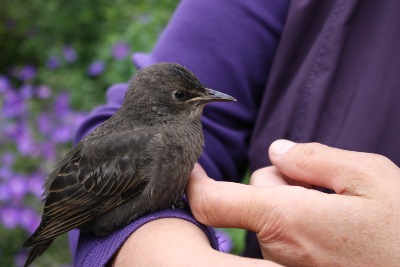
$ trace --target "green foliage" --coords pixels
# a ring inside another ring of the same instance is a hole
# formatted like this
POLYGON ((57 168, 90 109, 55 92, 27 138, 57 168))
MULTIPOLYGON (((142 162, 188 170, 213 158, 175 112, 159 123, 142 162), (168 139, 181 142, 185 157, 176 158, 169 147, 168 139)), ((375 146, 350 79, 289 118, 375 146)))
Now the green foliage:
MULTIPOLYGON (((26 234, 24 230, 20 228, 17 228, 12 231, 3 227, 0 224, 0 234, 2 241, 0 244, 0 262, 1 266, 14 266, 18 267, 23 265, 27 256, 26 251, 21 251, 21 247, 23 243, 26 238, 26 234)), ((60 266, 63 264, 67 264, 71 262, 71 256, 68 247, 68 242, 67 235, 65 234, 55 240, 52 245, 46 253, 45 256, 39 257, 31 266, 41 266, 45 267, 52 266, 60 266)))
POLYGON ((8 73, 11 67, 18 67, 27 64, 39 65, 37 82, 46 84, 56 90, 62 90, 69 89, 72 93, 72 104, 74 108, 88 110, 92 107, 104 101, 104 93, 107 87, 116 82, 126 82, 134 72, 134 67, 129 56, 121 60, 114 60, 111 53, 111 47, 117 42, 125 42, 129 44, 131 52, 140 51, 150 51, 160 33, 169 19, 178 1, 174 0, 136 0, 132 1, 120 0, 105 0, 101 1, 79 0, 61 1, 29 0, 3 0, 0 12, 0 60, 0 73, 8 73), (77 60, 71 63, 61 60, 61 67, 56 70, 50 70, 45 67, 48 59, 53 55, 63 60, 63 47, 67 45, 73 47, 77 53, 77 60), (100 76, 88 78, 86 70, 90 63, 96 60, 104 61, 106 66, 104 73, 100 76))

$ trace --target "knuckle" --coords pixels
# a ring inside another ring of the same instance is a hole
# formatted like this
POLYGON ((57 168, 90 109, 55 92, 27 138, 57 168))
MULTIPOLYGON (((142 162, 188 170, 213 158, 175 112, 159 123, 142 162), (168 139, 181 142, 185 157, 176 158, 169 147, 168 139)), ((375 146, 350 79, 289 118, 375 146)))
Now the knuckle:
POLYGON ((319 156, 321 152, 325 147, 324 145, 317 143, 309 143, 307 144, 302 144, 299 146, 299 150, 297 152, 295 163, 297 168, 302 169, 308 169, 310 166, 310 164, 313 164, 314 160, 315 159, 319 156))
POLYGON ((361 154, 362 156, 356 161, 360 164, 355 165, 355 163, 353 168, 361 174, 370 174, 381 173, 385 171, 386 170, 388 170, 394 165, 392 161, 383 155, 370 153, 363 153, 361 154))
POLYGON ((206 223, 209 222, 210 218, 210 214, 213 214, 213 210, 215 210, 215 206, 216 206, 213 196, 213 194, 215 194, 213 187, 210 187, 206 190, 200 190, 193 195, 190 200, 190 207, 193 214, 198 221, 202 223, 206 223))
POLYGON ((190 208, 193 214, 198 221, 203 222, 205 221, 206 217, 206 209, 204 205, 205 201, 203 201, 204 197, 204 195, 198 194, 190 200, 190 208))
POLYGON ((394 170, 397 174, 398 168, 389 158, 388 158, 382 155, 376 154, 365 154, 368 156, 363 159, 363 164, 358 166, 358 171, 363 174, 369 177, 371 181, 376 180, 377 177, 380 177, 380 179, 391 176, 394 172, 393 173, 394 170))
POLYGON ((259 180, 263 178, 264 172, 262 169, 259 169, 255 171, 251 174, 250 179, 250 184, 253 185, 258 184, 259 180))
POLYGON ((267 224, 265 221, 258 219, 258 225, 254 228, 259 229, 257 233, 262 238, 262 242, 267 244, 272 243, 283 241, 286 239, 288 234, 290 234, 291 230, 290 228, 292 215, 293 213, 291 208, 289 207, 286 208, 282 206, 283 207, 277 207, 273 209, 269 210, 269 219, 267 224))
POLYGON ((372 155, 374 162, 376 162, 377 165, 386 166, 392 165, 392 161, 388 158, 385 156, 378 154, 372 154, 372 155))

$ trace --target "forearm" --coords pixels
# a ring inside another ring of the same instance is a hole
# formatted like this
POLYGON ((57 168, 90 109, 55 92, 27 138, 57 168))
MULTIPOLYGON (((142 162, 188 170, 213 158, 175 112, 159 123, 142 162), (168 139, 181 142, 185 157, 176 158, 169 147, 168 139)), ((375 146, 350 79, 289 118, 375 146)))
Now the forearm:
POLYGON ((190 222, 184 220, 172 218, 165 218, 149 222, 133 233, 124 244, 116 255, 113 261, 112 266, 116 267, 121 266, 127 267, 140 266, 277 266, 277 265, 263 260, 249 259, 236 256, 217 251, 212 248, 206 235, 197 226, 190 222))

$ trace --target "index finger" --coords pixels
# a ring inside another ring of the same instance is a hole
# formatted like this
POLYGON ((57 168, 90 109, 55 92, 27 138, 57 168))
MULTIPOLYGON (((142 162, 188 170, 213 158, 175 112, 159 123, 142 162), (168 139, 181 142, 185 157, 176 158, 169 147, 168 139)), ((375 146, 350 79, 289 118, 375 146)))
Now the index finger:
POLYGON ((370 174, 378 172, 388 167, 382 156, 366 153, 347 151, 326 146, 318 143, 298 144, 285 140, 278 140, 271 144, 269 154, 271 161, 276 168, 285 175, 293 179, 311 184, 331 189, 340 194, 359 195, 364 195, 367 188, 373 188, 372 183, 376 183, 370 174))

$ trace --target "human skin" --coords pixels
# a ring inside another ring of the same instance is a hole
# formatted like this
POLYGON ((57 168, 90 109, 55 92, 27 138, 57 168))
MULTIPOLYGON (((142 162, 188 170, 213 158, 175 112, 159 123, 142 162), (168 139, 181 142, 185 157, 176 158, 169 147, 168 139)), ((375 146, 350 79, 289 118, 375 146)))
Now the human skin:
MULTIPOLYGON (((264 258, 271 261, 256 260, 225 254, 212 250, 204 234, 191 223, 177 219, 161 219, 148 223, 131 235, 116 257, 114 266, 136 266, 154 260, 167 260, 167 265, 176 266, 237 266, 246 265, 275 266, 273 261, 288 266, 400 266, 400 211, 397 207, 400 203, 400 169, 388 159, 380 155, 348 151, 332 148, 319 144, 297 144, 284 140, 273 142, 269 150, 269 156, 273 166, 260 169, 252 174, 251 185, 215 181, 209 178, 198 164, 193 171, 186 190, 192 211, 196 219, 205 224, 217 227, 227 227, 242 228, 256 232, 264 258), (328 194, 308 189, 312 187, 324 187, 334 190, 337 194, 328 194)), ((161 262, 150 262, 156 266, 161 262)))

